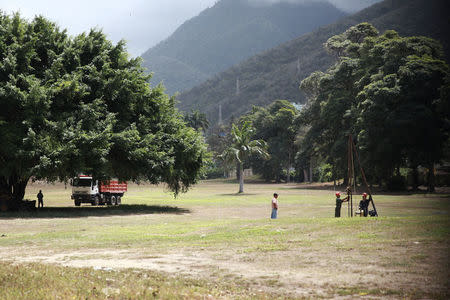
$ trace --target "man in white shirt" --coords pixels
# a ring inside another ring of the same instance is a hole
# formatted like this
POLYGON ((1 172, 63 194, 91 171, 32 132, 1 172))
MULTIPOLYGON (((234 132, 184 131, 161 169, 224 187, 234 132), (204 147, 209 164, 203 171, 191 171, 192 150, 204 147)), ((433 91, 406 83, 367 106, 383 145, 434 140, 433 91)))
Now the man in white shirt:
POLYGON ((278 203, 278 199, 277 201, 278 195, 279 194, 275 193, 273 195, 272 204, 272 208, 271 219, 277 219, 278 203))

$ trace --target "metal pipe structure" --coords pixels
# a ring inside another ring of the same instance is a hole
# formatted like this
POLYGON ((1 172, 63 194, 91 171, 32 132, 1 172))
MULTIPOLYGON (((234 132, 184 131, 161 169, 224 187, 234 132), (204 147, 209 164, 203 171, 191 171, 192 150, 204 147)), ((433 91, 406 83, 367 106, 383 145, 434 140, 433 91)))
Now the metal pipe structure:
POLYGON ((365 173, 360 161, 359 155, 357 151, 355 143, 352 140, 352 148, 353 148, 359 165, 362 177, 362 178, 367 189, 369 195, 369 199, 371 203, 376 216, 378 216, 378 214, 372 197, 372 193, 366 179, 365 173))

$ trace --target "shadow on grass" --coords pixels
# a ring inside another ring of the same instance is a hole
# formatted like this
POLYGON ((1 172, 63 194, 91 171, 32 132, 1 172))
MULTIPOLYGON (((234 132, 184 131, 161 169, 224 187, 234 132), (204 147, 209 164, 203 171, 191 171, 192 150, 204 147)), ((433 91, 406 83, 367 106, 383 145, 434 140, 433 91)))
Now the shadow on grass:
MULTIPOLYGON (((373 194, 379 194, 397 196, 406 196, 418 194, 421 195, 446 195, 448 198, 450 193, 450 188, 444 187, 436 187, 436 191, 432 193, 428 192, 425 187, 421 187, 420 189, 416 190, 410 190, 390 191, 385 188, 377 186, 372 186, 371 190, 373 194)), ((337 191, 341 191, 341 193, 345 193, 345 186, 341 185, 334 187, 332 183, 331 184, 325 183, 320 184, 320 183, 302 183, 296 186, 281 188, 279 189, 285 189, 287 190, 292 189, 315 190, 324 190, 337 191)), ((363 194, 362 193, 367 191, 367 189, 363 186, 356 186, 357 193, 353 195, 363 194)))
POLYGON ((224 193, 222 194, 217 194, 220 196, 251 196, 256 195, 258 194, 252 193, 224 193))
POLYGON ((190 209, 181 208, 172 206, 140 205, 122 205, 118 206, 96 206, 88 207, 90 206, 72 207, 46 207, 30 211, 0 212, 0 219, 25 218, 33 219, 34 218, 76 218, 92 216, 97 216, 101 217, 114 216, 139 215, 150 214, 181 214, 190 213, 190 209))

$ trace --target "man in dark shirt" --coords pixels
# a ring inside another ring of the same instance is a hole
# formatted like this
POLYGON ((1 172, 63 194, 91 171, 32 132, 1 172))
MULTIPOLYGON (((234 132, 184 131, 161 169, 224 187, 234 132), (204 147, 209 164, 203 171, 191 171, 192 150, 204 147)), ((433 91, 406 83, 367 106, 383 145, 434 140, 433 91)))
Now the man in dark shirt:
POLYGON ((44 197, 42 192, 40 189, 38 195, 37 193, 38 203, 38 208, 41 207, 43 207, 43 197, 44 197))
POLYGON ((341 207, 343 202, 347 202, 348 200, 348 196, 342 199, 340 199, 340 192, 336 192, 336 204, 335 213, 335 217, 340 217, 341 207))

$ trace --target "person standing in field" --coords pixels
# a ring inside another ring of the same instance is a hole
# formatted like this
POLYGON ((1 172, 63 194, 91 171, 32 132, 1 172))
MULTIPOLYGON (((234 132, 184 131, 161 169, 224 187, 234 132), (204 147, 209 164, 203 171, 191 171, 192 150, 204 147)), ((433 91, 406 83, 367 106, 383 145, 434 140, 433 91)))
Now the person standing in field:
POLYGON ((43 207, 43 197, 44 197, 42 192, 40 189, 38 195, 37 193, 38 203, 38 208, 43 207))
POLYGON ((348 196, 342 199, 340 199, 340 192, 336 192, 336 204, 335 213, 335 217, 340 217, 342 203, 348 201, 348 196))
POLYGON ((272 203, 272 208, 271 219, 277 219, 278 203, 278 194, 276 193, 273 194, 272 203))

